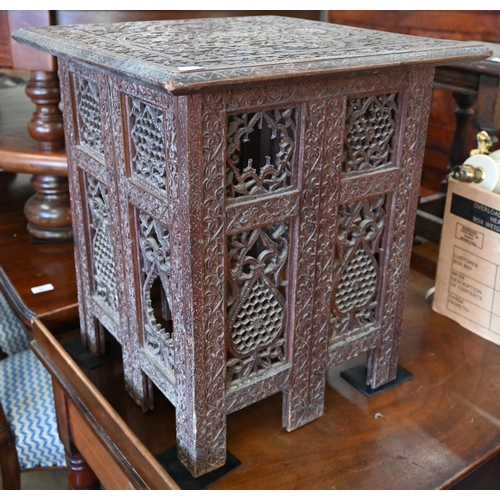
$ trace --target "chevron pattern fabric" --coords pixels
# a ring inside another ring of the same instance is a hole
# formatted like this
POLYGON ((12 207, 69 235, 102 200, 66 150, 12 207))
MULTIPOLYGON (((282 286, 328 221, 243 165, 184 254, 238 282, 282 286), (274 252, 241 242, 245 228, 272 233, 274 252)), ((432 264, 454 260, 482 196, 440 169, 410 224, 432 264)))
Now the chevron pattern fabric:
POLYGON ((27 333, 22 324, 18 319, 8 304, 4 295, 0 291, 0 347, 4 353, 10 356, 25 350, 29 348, 29 339, 27 333))
POLYGON ((22 352, 8 356, 0 362, 0 399, 7 419, 16 438, 16 447, 21 468, 26 469, 38 467, 66 466, 64 449, 58 435, 51 380, 48 373, 32 351, 29 349, 22 352))

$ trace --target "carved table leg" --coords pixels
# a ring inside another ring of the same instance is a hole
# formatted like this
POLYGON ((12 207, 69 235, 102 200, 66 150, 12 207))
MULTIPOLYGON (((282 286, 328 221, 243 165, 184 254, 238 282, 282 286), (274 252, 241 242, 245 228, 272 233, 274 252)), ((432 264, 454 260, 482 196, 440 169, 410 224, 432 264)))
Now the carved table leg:
MULTIPOLYGON (((63 241, 72 238, 71 217, 67 177, 48 175, 41 173, 33 176, 32 181, 36 194, 26 202, 25 213, 29 222, 28 229, 31 236, 37 239, 63 241)), ((59 108, 60 97, 59 84, 57 72, 41 71, 32 71, 30 80, 26 89, 27 94, 37 107, 28 126, 28 131, 31 137, 37 141, 41 150, 49 153, 61 150, 64 146, 64 134, 62 114, 59 108)))
POLYGON ((68 468, 68 472, 69 488, 73 490, 100 489, 100 483, 97 477, 77 449, 73 442, 70 423, 68 413, 68 402, 65 394, 58 384, 54 379, 52 383, 59 436, 64 446, 66 454, 66 461, 68 468))

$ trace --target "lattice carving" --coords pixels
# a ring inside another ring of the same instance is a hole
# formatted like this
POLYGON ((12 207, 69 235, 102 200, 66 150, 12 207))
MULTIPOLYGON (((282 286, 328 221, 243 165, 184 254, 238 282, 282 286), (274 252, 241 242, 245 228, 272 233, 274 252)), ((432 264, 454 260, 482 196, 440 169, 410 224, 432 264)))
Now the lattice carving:
POLYGON ((131 164, 133 173, 150 185, 154 186, 165 194, 166 188, 165 149, 163 135, 163 114, 162 110, 134 98, 129 98, 129 105, 130 137, 131 153, 131 164))
POLYGON ((164 368, 169 371, 174 371, 174 361, 172 331, 170 312, 172 308, 170 281, 171 272, 169 232, 166 227, 145 213, 138 212, 139 232, 139 246, 141 254, 142 276, 142 294, 144 305, 143 316, 145 335, 144 344, 153 355, 158 358, 164 368), (153 284, 156 278, 160 279, 165 298, 164 302, 163 317, 169 326, 161 325, 157 320, 151 295, 153 284))
POLYGON ((348 100, 345 130, 345 145, 343 163, 343 169, 344 173, 357 172, 376 169, 386 165, 390 162, 392 153, 391 142, 396 129, 397 99, 397 94, 382 94, 382 95, 357 98, 348 100))
POLYGON ((113 249, 112 244, 112 235, 110 226, 109 205, 108 193, 105 185, 90 176, 87 176, 87 198, 91 216, 91 227, 93 231, 92 240, 94 271, 95 294, 114 311, 118 311, 117 285, 116 282, 116 274, 113 249))
POLYGON ((232 357, 227 363, 227 379, 228 385, 246 378, 252 374, 269 368, 285 361, 283 332, 285 327, 285 312, 286 302, 284 288, 287 284, 286 269, 289 245, 288 222, 283 222, 270 227, 256 229, 228 237, 229 280, 227 344, 232 357))
POLYGON ((253 113, 245 113, 229 116, 227 136, 227 154, 226 175, 227 193, 229 197, 234 198, 240 196, 269 193, 290 185, 292 172, 292 159, 295 148, 296 120, 294 107, 281 110, 264 111, 253 113))
POLYGON ((99 107, 99 93, 97 83, 82 77, 75 75, 77 104, 78 128, 79 143, 103 155, 104 151, 102 139, 102 125, 99 107))
POLYGON ((334 268, 334 291, 332 305, 331 325, 332 329, 332 339, 341 336, 353 334, 361 329, 375 324, 377 320, 378 292, 378 287, 380 276, 379 262, 380 242, 383 232, 386 218, 384 209, 385 195, 342 205, 339 208, 336 264, 334 268))

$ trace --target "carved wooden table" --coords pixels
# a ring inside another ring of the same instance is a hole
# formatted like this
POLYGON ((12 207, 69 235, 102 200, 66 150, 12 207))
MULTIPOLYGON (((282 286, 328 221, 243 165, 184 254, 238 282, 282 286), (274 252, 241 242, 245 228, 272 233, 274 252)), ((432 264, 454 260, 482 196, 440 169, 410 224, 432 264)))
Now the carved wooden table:
POLYGON ((326 369, 363 352, 368 352, 367 382, 373 389, 395 378, 404 300, 434 67, 450 61, 481 59, 490 53, 479 44, 417 38, 279 17, 238 18, 20 29, 13 38, 58 56, 65 117, 75 233, 81 328, 84 341, 95 353, 103 352, 106 330, 122 344, 126 389, 144 409, 152 406, 152 381, 176 407, 177 446, 180 459, 195 477, 220 467, 226 460, 226 415, 283 390, 283 426, 292 431, 323 414, 326 369))

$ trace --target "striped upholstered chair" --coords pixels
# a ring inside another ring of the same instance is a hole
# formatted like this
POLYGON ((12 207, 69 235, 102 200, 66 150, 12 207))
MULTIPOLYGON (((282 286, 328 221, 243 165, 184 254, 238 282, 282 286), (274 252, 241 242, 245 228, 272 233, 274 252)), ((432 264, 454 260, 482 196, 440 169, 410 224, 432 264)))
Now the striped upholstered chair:
POLYGON ((0 469, 4 489, 20 489, 20 471, 48 467, 65 467, 65 455, 63 446, 58 435, 51 381, 50 376, 29 347, 29 339, 26 331, 9 306, 4 296, 0 292, 0 348, 4 357, 0 361, 0 469))

